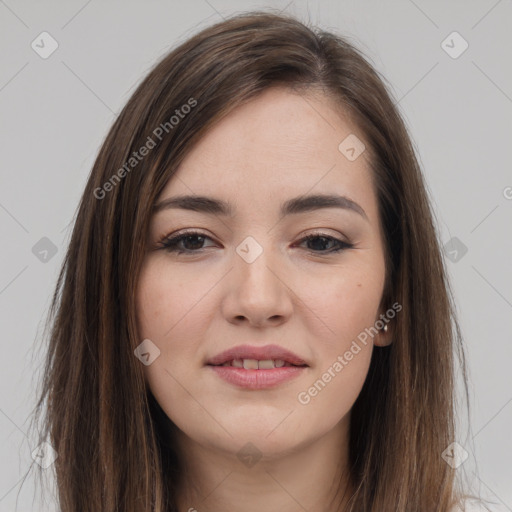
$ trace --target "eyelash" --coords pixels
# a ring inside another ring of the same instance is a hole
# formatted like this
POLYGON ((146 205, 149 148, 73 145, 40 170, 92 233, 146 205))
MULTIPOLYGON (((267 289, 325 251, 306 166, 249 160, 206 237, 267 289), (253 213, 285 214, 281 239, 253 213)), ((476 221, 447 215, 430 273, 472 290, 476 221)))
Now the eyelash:
MULTIPOLYGON (((177 235, 166 237, 158 242, 158 246, 165 251, 178 254, 189 254, 200 253, 204 248, 196 250, 179 250, 177 247, 181 241, 188 237, 200 237, 211 240, 211 238, 204 234, 196 231, 189 231, 187 232, 183 232, 177 235)), ((323 238, 336 243, 338 247, 327 251, 319 251, 309 250, 310 253, 319 255, 336 253, 354 247, 352 243, 345 242, 329 235, 322 233, 312 233, 302 238, 299 242, 301 243, 318 238, 323 238)))

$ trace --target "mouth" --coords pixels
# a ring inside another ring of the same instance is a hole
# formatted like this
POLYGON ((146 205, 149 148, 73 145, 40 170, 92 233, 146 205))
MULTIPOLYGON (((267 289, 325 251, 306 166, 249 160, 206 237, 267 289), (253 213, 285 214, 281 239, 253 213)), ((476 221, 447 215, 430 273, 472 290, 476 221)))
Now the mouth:
POLYGON ((270 370, 276 368, 295 366, 298 367, 304 367, 309 365, 302 358, 290 351, 276 345, 257 346, 243 345, 239 345, 221 353, 208 360, 206 364, 210 366, 227 366, 255 370, 270 370))
POLYGON ((309 365, 297 355, 276 345, 269 345, 262 347, 243 345, 226 351, 209 360, 206 365, 212 369, 216 375, 229 384, 236 387, 251 390, 262 390, 275 387, 299 376, 309 365))
POLYGON ((283 360, 274 360, 270 359, 266 360, 248 359, 233 359, 233 360, 224 362, 224 363, 216 365, 209 365, 212 366, 217 366, 241 368, 248 370, 270 370, 275 368, 288 367, 303 367, 307 366, 306 364, 300 365, 296 365, 283 360))

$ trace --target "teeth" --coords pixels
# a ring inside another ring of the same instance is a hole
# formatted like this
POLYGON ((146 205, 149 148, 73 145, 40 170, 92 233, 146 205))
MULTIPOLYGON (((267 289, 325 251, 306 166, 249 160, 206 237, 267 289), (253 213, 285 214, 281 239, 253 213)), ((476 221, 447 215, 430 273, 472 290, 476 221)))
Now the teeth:
POLYGON ((250 369, 269 369, 278 368, 286 366, 294 366, 282 360, 266 360, 244 359, 234 359, 234 360, 225 362, 220 366, 231 366, 239 368, 250 369))

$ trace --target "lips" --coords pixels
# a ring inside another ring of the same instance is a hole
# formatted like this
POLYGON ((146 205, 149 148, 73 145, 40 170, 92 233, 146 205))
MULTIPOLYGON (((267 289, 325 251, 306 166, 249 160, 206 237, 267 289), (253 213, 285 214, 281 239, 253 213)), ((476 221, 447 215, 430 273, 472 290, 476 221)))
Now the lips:
POLYGON ((268 345, 260 347, 247 345, 239 345, 223 352, 209 359, 206 364, 212 366, 234 366, 238 368, 253 369, 258 369, 263 370, 283 367, 296 366, 301 367, 308 366, 304 360, 294 353, 276 345, 268 345))
POLYGON ((219 354, 207 361, 206 367, 228 384, 237 388, 255 391, 262 391, 274 388, 301 376, 306 372, 309 365, 297 355, 276 345, 268 345, 261 347, 246 345, 240 345, 219 354))

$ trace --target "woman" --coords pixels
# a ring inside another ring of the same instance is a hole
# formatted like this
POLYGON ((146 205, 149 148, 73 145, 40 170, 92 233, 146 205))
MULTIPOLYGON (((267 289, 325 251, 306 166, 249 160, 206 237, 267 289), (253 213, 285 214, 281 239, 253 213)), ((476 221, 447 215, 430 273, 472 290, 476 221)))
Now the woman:
POLYGON ((57 455, 55 467, 61 511, 190 511, 261 510, 449 512, 464 496, 443 453, 454 441, 454 367, 459 362, 465 379, 464 354, 426 188, 406 129, 379 75, 356 49, 340 36, 312 30, 289 16, 255 12, 236 16, 203 30, 168 54, 145 78, 116 120, 99 153, 84 192, 48 319, 50 342, 39 409, 46 403, 41 439, 47 438, 57 455))

